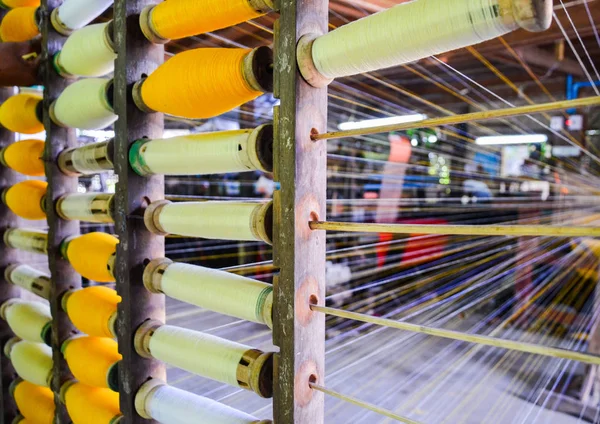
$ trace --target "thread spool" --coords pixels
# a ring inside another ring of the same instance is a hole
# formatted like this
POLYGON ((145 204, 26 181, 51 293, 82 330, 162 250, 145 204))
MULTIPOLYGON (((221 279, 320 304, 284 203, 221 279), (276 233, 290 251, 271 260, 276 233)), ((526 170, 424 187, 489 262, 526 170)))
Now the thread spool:
POLYGON ((22 42, 30 40, 34 38, 40 34, 39 25, 41 19, 40 9, 36 6, 30 7, 20 7, 9 10, 4 16, 0 25, 0 40, 3 42, 22 42))
POLYGON ((373 71, 416 61, 430 56, 464 47, 492 39, 521 27, 529 31, 543 31, 549 27, 552 19, 552 0, 422 0, 400 4, 338 28, 326 35, 309 34, 303 37, 298 44, 298 63, 302 74, 307 82, 317 87, 325 86, 333 79, 373 71))
POLYGON ((225 4, 219 0, 211 0, 205 1, 201 4, 193 0, 180 0, 173 2, 162 2, 155 6, 150 6, 144 9, 140 16, 140 27, 148 40, 157 43, 165 43, 172 39, 179 39, 214 31, 235 25, 259 17, 272 10, 274 6, 272 0, 234 0, 225 4))
POLYGON ((9 389, 22 416, 33 423, 46 424, 52 424, 54 419, 55 407, 53 392, 49 388, 36 385, 20 379, 16 379, 10 386, 9 389))
POLYGON ((146 112, 161 112, 177 116, 195 119, 205 119, 220 115, 256 98, 264 92, 271 92, 273 86, 272 63, 272 52, 267 46, 252 50, 229 48, 203 48, 186 51, 175 55, 158 68, 147 78, 135 83, 133 90, 133 99, 139 109, 146 112))
POLYGON ((22 218, 30 220, 41 220, 46 218, 45 207, 45 203, 47 187, 47 182, 36 180, 26 180, 18 183, 3 191, 2 196, 3 203, 16 215, 22 218))
POLYGON ((110 223, 114 222, 113 217, 114 211, 113 194, 99 193, 84 193, 80 194, 68 194, 61 197, 56 204, 56 210, 58 215, 65 220, 78 220, 87 222, 102 223, 110 223))
POLYGON ((39 386, 50 387, 50 383, 52 376, 52 369, 53 365, 52 354, 52 349, 48 346, 44 344, 31 342, 13 338, 5 346, 5 353, 11 361, 14 368, 17 373, 22 379, 39 386))
POLYGON ((25 134, 35 134, 43 131, 44 127, 42 123, 42 97, 34 94, 25 94, 23 93, 12 96, 0 105, 0 124, 4 127, 13 132, 25 134))
POLYGON ((108 388, 114 391, 118 391, 118 362, 123 358, 118 352, 118 346, 116 341, 111 338, 83 336, 69 339, 64 342, 61 348, 64 357, 74 377, 82 383, 95 387, 108 388))
POLYGON ((112 80, 100 78, 88 78, 77 81, 66 88, 55 102, 50 107, 49 113, 52 120, 55 124, 67 128, 75 128, 89 130, 103 129, 109 126, 117 120, 117 116, 114 112, 112 104, 112 98, 113 84, 112 80))
POLYGON ((12 248, 21 250, 32 253, 47 254, 47 249, 48 239, 47 232, 41 230, 20 228, 7 229, 3 238, 5 245, 12 248))
POLYGON ((144 221, 148 230, 155 234, 161 235, 174 234, 181 236, 228 240, 259 240, 271 244, 272 240, 273 212, 272 202, 264 203, 259 203, 224 201, 188 202, 173 203, 163 200, 151 204, 145 211, 144 221))
POLYGON ((91 175, 114 169, 112 159, 114 152, 114 143, 112 139, 107 141, 91 144, 80 147, 68 149, 61 152, 58 158, 58 165, 60 169, 65 175, 74 176, 91 175))
POLYGON ((112 5, 114 0, 88 0, 84 2, 77 0, 65 0, 60 6, 52 11, 50 18, 51 23, 55 30, 61 34, 68 35, 74 31, 87 25, 99 16, 112 5))
POLYGON ((170 259, 162 258, 151 261, 144 270, 143 279, 145 287, 153 293, 163 293, 172 298, 185 302, 219 313, 267 325, 272 328, 273 287, 266 283, 223 271, 181 263, 173 263, 170 259))
POLYGON ((20 287, 47 300, 50 298, 50 289, 51 285, 50 276, 25 264, 14 264, 8 266, 5 270, 5 280, 10 283, 20 287))
POLYGON ((260 351, 244 345, 203 333, 167 325, 163 325, 157 321, 146 321, 136 332, 134 339, 135 348, 139 355, 149 358, 154 358, 192 373, 237 387, 253 391, 263 397, 272 397, 273 369, 273 354, 260 351))
POLYGON ((15 335, 24 340, 32 342, 50 344, 52 335, 51 323, 52 319, 49 306, 38 302, 28 301, 17 299, 11 299, 0 305, 0 317, 6 321, 15 335))
POLYGON ((12 9, 22 7, 39 7, 40 5, 40 0, 4 0, 0 2, 0 8, 8 9, 12 9))
POLYGON ((68 315, 74 326, 80 331, 90 336, 116 338, 115 324, 117 316, 117 306, 121 300, 116 291, 110 288, 102 286, 92 286, 81 289, 74 289, 64 294, 61 302, 63 309, 68 315))
POLYGON ((267 172, 273 172, 273 125, 262 125, 253 130, 244 130, 208 133, 154 140, 142 139, 135 142, 130 149, 129 160, 132 167, 137 174, 144 176, 157 174, 176 175, 218 174, 259 170, 267 172))
POLYGON ((82 28, 74 32, 67 40, 63 46, 62 50, 55 55, 53 59, 53 63, 57 73, 65 78, 84 77, 98 77, 106 75, 113 72, 116 55, 111 35, 113 30, 112 20, 111 22, 91 25, 82 28))
POLYGON ((187 392, 170 386, 160 380, 152 379, 145 383, 136 393, 135 402, 136 412, 145 419, 152 419, 160 423, 169 424, 194 424, 199 423, 222 424, 272 424, 270 420, 259 420, 253 416, 210 399, 187 392))
POLYGON ((0 150, 0 163, 9 168, 24 175, 33 176, 44 176, 44 163, 42 159, 44 150, 44 142, 40 140, 28 139, 13 143, 0 150))
POLYGON ((94 232, 67 239, 61 243, 61 252, 64 258, 68 260, 73 268, 80 274, 86 278, 99 282, 115 282, 112 270, 114 269, 114 262, 116 254, 116 247, 119 242, 117 238, 112 235, 100 232, 94 232))
POLYGON ((119 407, 119 394, 108 389, 89 386, 82 383, 71 380, 62 385, 59 396, 62 403, 65 404, 69 416, 74 424, 116 424, 122 420, 122 416, 119 407))

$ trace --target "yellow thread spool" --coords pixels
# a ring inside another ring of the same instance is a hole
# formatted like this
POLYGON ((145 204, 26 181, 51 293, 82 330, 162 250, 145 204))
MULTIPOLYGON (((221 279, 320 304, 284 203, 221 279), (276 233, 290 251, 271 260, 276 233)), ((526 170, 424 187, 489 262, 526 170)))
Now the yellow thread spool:
POLYGON ((272 54, 269 48, 262 47, 251 51, 245 49, 223 48, 203 48, 187 51, 176 55, 163 64, 146 79, 137 83, 133 93, 136 103, 140 109, 148 112, 157 111, 177 116, 196 119, 207 119, 224 113, 258 97, 261 93, 272 89, 272 54))
POLYGON ((21 42, 31 40, 41 33, 38 27, 38 8, 34 6, 35 7, 19 7, 11 10, 5 15, 0 24, 0 39, 4 42, 21 42))
POLYGON ((96 387, 92 387, 79 382, 71 381, 63 385, 60 392, 60 397, 66 407, 73 424, 112 424, 116 423, 121 415, 119 407, 119 394, 110 390, 96 387))
POLYGON ((10 9, 26 7, 39 7, 40 5, 40 0, 2 0, 4 1, 0 1, 0 7, 10 9))
POLYGON ((23 380, 17 380, 11 385, 10 390, 21 414, 28 420, 37 424, 53 424, 55 409, 54 398, 54 394, 49 388, 38 386, 23 380))
POLYGON ((89 279, 99 282, 115 282, 112 272, 113 261, 116 254, 116 247, 119 242, 117 238, 109 234, 100 232, 93 232, 72 239, 68 239, 63 242, 61 246, 61 251, 64 257, 68 259, 74 269, 83 276, 89 279))
POLYGON ((43 131, 44 127, 38 115, 38 106, 42 100, 41 96, 32 94, 18 94, 7 99, 0 107, 0 124, 11 131, 24 134, 35 134, 43 131))
POLYGON ((90 336, 115 338, 116 334, 114 332, 114 322, 116 318, 118 304, 121 300, 116 291, 107 287, 101 286, 92 286, 87 288, 71 291, 66 293, 62 300, 63 308, 67 313, 74 326, 82 332, 90 336))
POLYGON ((178 0, 176 1, 165 1, 144 10, 140 16, 140 25, 144 33, 149 40, 155 42, 166 42, 170 39, 179 39, 205 33, 232 26, 258 17, 273 9, 273 0, 231 0, 224 2, 220 0, 205 0, 201 3, 196 0, 178 0))
POLYGON ((13 213, 22 218, 32 220, 40 220, 45 219, 46 215, 43 203, 44 202, 47 189, 47 182, 36 180, 28 180, 16 184, 3 192, 3 201, 13 213))
POLYGON ((85 336, 81 337, 72 338, 64 342, 61 349, 65 359, 74 377, 81 382, 94 387, 109 388, 114 391, 118 391, 118 363, 122 358, 118 351, 118 346, 116 341, 110 338, 102 337, 93 337, 85 336))
POLYGON ((48 346, 44 344, 25 341, 18 341, 13 339, 7 343, 5 348, 7 355, 10 359, 18 375, 23 379, 39 386, 49 387, 49 385, 52 375, 53 362, 52 357, 52 349, 48 346))
POLYGON ((44 148, 44 142, 40 140, 31 139, 27 139, 8 145, 0 151, 0 162, 4 165, 22 174, 30 176, 44 176, 44 164, 42 159, 44 148))

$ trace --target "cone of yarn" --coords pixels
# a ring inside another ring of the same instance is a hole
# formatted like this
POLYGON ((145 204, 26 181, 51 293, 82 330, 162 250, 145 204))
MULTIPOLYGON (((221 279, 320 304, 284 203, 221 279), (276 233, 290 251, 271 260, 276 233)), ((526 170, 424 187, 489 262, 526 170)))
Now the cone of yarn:
POLYGON ((73 291, 68 294, 63 302, 63 306, 72 322, 75 327, 84 333, 90 336, 114 338, 113 329, 111 323, 114 318, 117 311, 117 305, 121 300, 116 291, 110 288, 102 286, 91 286, 85 288, 73 291))
POLYGON ((111 390, 118 391, 118 369, 117 364, 122 358, 118 351, 118 346, 116 341, 110 338, 102 337, 93 337, 85 336, 69 339, 63 344, 62 349, 64 357, 74 377, 81 382, 93 387, 110 388, 111 390))
POLYGON ((4 127, 13 132, 25 134, 35 134, 43 131, 44 127, 37 114, 38 105, 42 100, 41 96, 32 94, 26 94, 22 93, 11 97, 0 105, 0 124, 4 127))
POLYGON ((19 380, 11 385, 11 390, 17 406, 22 416, 27 420, 33 423, 42 424, 53 424, 55 410, 54 395, 51 389, 33 384, 23 380, 19 380))
POLYGON ((118 243, 118 239, 110 234, 99 232, 93 232, 71 239, 62 245, 67 247, 63 249, 64 255, 69 261, 75 270, 83 276, 91 280, 99 282, 114 282, 115 280, 109 265, 116 252, 116 247, 118 243))
POLYGON ((42 159, 45 144, 42 140, 27 139, 10 144, 0 152, 0 161, 8 167, 19 173, 30 176, 44 176, 44 163, 42 159))
POLYGON ((11 10, 5 15, 0 24, 0 38, 2 42, 21 42, 30 40, 41 34, 37 24, 37 13, 38 7, 34 6, 32 7, 19 7, 11 10))
POLYGON ((119 407, 119 394, 108 389, 89 386, 79 382, 68 382, 61 388, 61 397, 73 424, 111 424, 115 419, 121 415, 119 407))
POLYGON ((28 180, 15 184, 4 192, 4 201, 11 211, 21 218, 32 220, 40 220, 45 219, 46 215, 43 204, 47 189, 47 182, 36 180, 28 180))

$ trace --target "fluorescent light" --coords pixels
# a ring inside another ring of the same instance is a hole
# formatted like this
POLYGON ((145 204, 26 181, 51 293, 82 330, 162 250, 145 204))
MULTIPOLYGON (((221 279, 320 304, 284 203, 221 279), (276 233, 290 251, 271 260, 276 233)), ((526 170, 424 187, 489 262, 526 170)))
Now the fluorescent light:
POLYGON ((524 144, 543 143, 548 141, 548 136, 543 134, 532 134, 530 135, 516 135, 496 136, 492 136, 480 137, 476 139, 476 144, 481 145, 499 145, 520 144, 524 144))
POLYGON ((374 119, 359 121, 339 123, 338 128, 340 130, 349 130, 371 128, 386 125, 400 124, 420 121, 428 118, 423 114, 414 114, 410 115, 397 116, 385 118, 374 119))

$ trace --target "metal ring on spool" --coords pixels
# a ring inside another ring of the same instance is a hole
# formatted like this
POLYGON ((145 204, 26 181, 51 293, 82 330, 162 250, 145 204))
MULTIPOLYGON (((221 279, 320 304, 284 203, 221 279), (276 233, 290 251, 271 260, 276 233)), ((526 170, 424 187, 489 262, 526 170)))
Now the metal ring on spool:
POLYGON ((257 238, 269 244, 273 244, 273 201, 264 204, 259 208, 255 208, 251 216, 251 231, 257 238))
POLYGON ((252 50, 244 57, 242 67, 244 79, 253 90, 264 92, 273 92, 273 52, 268 46, 262 46, 252 50))

